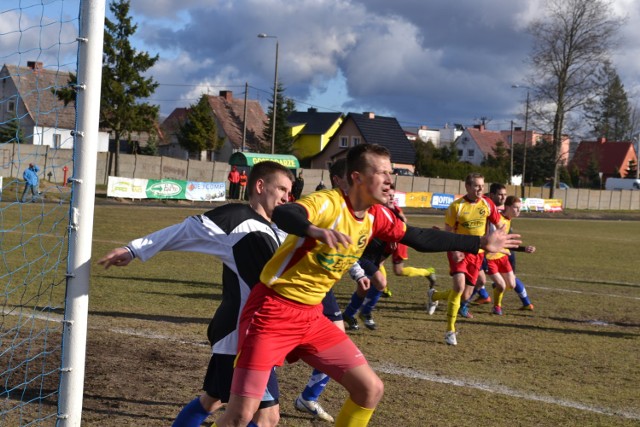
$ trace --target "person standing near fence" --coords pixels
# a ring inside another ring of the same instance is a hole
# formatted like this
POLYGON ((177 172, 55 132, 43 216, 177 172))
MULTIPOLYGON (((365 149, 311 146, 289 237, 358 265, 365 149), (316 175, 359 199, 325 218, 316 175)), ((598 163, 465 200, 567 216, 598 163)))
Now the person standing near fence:
POLYGON ((243 170, 240 175, 239 180, 239 184, 240 192, 239 199, 241 200, 245 200, 245 195, 247 183, 247 179, 248 179, 246 172, 243 170))
POLYGON ((21 199, 21 203, 25 203, 25 198, 28 191, 31 191, 32 197, 30 202, 36 202, 37 198, 40 193, 38 188, 39 184, 39 180, 38 173, 40 170, 38 166, 30 163, 28 168, 24 171, 23 176, 24 181, 25 179, 25 187, 21 199))
POLYGON ((239 190, 240 174, 237 170, 237 166, 232 166, 232 168, 228 175, 229 187, 229 199, 238 199, 239 194, 239 190))

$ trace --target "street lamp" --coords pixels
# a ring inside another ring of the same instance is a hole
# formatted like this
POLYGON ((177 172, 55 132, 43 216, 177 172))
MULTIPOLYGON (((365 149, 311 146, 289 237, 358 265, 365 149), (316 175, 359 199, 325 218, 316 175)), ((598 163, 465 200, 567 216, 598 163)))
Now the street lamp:
POLYGON ((514 84, 511 88, 523 88, 527 89, 526 103, 525 112, 525 124, 524 128, 523 149, 523 162, 522 173, 521 192, 521 196, 524 197, 525 195, 525 181, 526 161, 527 141, 528 119, 529 113, 530 91, 531 87, 514 84))
POLYGON ((275 63, 274 83, 273 94, 272 124, 271 154, 275 154, 275 146, 276 124, 276 117, 277 95, 277 87, 278 65, 278 56, 279 44, 277 36, 269 35, 261 33, 257 35, 260 38, 273 38, 276 40, 275 63))

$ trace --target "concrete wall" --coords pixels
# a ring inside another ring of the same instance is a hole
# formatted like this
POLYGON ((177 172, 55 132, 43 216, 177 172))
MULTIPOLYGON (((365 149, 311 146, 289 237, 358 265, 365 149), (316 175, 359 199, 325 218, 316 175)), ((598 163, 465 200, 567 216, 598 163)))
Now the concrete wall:
MULTIPOLYGON (((120 154, 120 173, 121 177, 155 179, 167 178, 207 182, 227 182, 227 177, 230 167, 227 162, 212 162, 192 160, 183 160, 167 157, 120 154)), ((40 167, 41 180, 59 183, 63 182, 63 166, 68 168, 67 177, 73 176, 73 165, 72 150, 25 144, 0 144, 0 176, 21 179, 23 171, 32 162, 40 167)), ((640 210, 640 190, 607 190, 573 189, 562 190, 558 189, 554 197, 563 200, 563 208, 569 209, 612 210, 640 210)), ((394 181, 398 192, 428 192, 452 194, 464 194, 465 190, 463 181, 445 179, 409 176, 397 176, 394 181)), ((303 194, 313 192, 321 179, 327 188, 331 187, 328 171, 321 169, 303 169, 305 183, 303 194)), ((107 185, 109 164, 113 162, 113 153, 98 153, 96 181, 98 185, 107 185)), ((550 190, 539 187, 525 187, 524 197, 549 198, 550 190)), ((522 196, 522 187, 507 186, 508 194, 522 196)), ((3 185, 8 186, 11 180, 3 179, 3 185)))

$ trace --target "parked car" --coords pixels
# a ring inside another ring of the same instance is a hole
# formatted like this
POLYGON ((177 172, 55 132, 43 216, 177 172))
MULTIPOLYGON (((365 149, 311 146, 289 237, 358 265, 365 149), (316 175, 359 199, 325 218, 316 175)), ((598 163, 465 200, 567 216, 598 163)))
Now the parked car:
POLYGON ((408 176, 413 176, 414 174, 409 169, 405 168, 394 168, 393 170, 393 174, 397 175, 408 176))
MULTIPOLYGON (((564 190, 572 188, 567 184, 563 182, 560 182, 558 188, 564 190)), ((547 182, 541 187, 546 188, 551 188, 551 182, 547 182)))
POLYGON ((640 179, 626 178, 607 178, 605 185, 605 190, 640 190, 640 179))

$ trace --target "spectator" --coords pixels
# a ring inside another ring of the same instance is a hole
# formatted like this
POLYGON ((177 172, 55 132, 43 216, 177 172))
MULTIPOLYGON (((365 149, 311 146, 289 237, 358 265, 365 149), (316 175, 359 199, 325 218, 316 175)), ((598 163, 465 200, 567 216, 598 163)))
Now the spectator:
POLYGON ((25 187, 21 199, 21 203, 25 203, 25 198, 26 194, 30 189, 32 196, 31 201, 35 203, 39 194, 40 194, 38 189, 39 181, 38 173, 40 169, 37 165, 30 163, 28 168, 24 171, 23 176, 24 181, 25 179, 25 187))
POLYGON ((298 175, 293 185, 292 193, 294 200, 299 200, 301 196, 304 186, 303 171, 301 170, 298 175))
POLYGON ((240 174, 237 170, 237 166, 232 166, 232 169, 228 175, 228 180, 230 184, 229 187, 229 199, 238 199, 239 195, 239 190, 240 174))
POLYGON ((326 187, 323 182, 322 179, 319 184, 316 186, 315 191, 318 191, 326 189, 326 187))
POLYGON ((245 200, 246 198, 245 192, 247 184, 247 180, 248 178, 245 171, 243 170, 240 175, 239 180, 240 192, 239 199, 241 200, 245 200))

